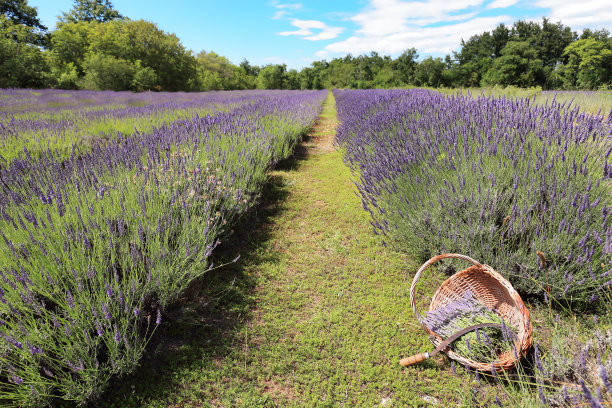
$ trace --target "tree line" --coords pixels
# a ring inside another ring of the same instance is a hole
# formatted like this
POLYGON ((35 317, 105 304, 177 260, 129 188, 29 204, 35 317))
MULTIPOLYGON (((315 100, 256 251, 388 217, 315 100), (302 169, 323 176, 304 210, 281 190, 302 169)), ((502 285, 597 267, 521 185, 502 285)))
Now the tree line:
POLYGON ((585 29, 580 35, 560 22, 554 23, 543 17, 542 22, 517 21, 511 27, 501 24, 494 29, 461 41, 459 50, 440 58, 430 57, 420 60, 416 48, 408 48, 396 58, 374 52, 369 54, 316 61, 301 70, 290 69, 284 64, 272 64, 261 67, 250 64, 246 59, 237 66, 218 53, 202 51, 196 55, 184 47, 176 36, 159 29, 155 23, 126 18, 113 8, 110 0, 75 0, 72 9, 62 14, 55 30, 50 31, 39 21, 36 8, 28 6, 27 0, 0 0, 0 87, 83 89, 191 91, 252 89, 389 88, 411 86, 447 87, 511 86, 550 89, 612 89, 612 37, 609 31, 585 29))

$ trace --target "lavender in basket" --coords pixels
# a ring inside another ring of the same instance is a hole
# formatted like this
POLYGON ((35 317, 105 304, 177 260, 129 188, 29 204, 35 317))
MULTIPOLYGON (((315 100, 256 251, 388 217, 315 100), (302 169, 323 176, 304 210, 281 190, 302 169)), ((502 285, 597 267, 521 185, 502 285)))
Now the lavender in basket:
POLYGON ((505 323, 501 317, 486 307, 476 299, 470 291, 466 291, 462 298, 454 300, 435 310, 425 313, 423 323, 444 339, 465 328, 474 325, 485 323, 499 323, 504 329, 488 328, 478 329, 467 333, 456 340, 451 345, 453 351, 463 357, 480 362, 495 361, 500 353, 512 347, 505 323))

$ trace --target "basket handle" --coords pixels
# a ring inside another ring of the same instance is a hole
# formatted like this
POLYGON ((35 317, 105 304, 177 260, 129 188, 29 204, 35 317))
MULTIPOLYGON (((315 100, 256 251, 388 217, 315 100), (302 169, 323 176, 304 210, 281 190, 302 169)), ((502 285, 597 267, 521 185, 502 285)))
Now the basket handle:
POLYGON ((410 290, 410 299, 412 308, 415 315, 418 321, 422 324, 420 314, 417 308, 416 303, 416 299, 415 295, 416 285, 419 279, 426 268, 434 263, 443 259, 450 258, 462 259, 467 261, 471 263, 476 266, 482 266, 482 264, 470 257, 460 254, 448 253, 435 256, 430 259, 422 265, 414 276, 410 290))

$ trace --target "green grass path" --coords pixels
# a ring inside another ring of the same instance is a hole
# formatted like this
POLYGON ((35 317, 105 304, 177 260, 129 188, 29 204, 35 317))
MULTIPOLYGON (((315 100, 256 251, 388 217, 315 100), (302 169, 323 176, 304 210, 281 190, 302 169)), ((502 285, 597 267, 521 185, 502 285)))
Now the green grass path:
MULTIPOLYGON (((293 158, 279 165, 270 175, 270 182, 263 194, 261 206, 239 227, 231 240, 224 244, 225 259, 231 259, 239 250, 243 256, 238 263, 220 269, 194 284, 176 309, 169 314, 140 370, 130 378, 118 380, 104 400, 104 406, 194 407, 199 406, 231 407, 316 406, 441 406, 476 405, 487 400, 471 378, 464 374, 453 376, 447 358, 440 356, 417 367, 401 368, 397 360, 411 353, 430 350, 431 345, 413 315, 409 303, 409 286, 417 265, 408 257, 386 249, 372 231, 367 212, 363 211, 341 153, 332 147, 336 123, 335 102, 330 92, 314 130, 305 139, 293 158)), ((423 307, 442 278, 437 274, 422 289, 423 307)))

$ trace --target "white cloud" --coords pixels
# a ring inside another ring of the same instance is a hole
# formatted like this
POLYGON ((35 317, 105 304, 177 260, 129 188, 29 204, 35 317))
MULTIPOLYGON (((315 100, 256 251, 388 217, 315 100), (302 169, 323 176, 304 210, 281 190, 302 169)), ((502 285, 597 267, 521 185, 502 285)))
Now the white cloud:
POLYGON ((287 10, 279 10, 277 11, 276 11, 272 18, 273 19, 282 19, 286 14, 287 16, 288 12, 287 10))
MULTIPOLYGON (((356 24, 357 28, 349 38, 329 44, 322 49, 316 52, 317 57, 322 58, 350 53, 356 55, 373 51, 386 54, 396 55, 408 48, 415 47, 421 56, 446 54, 459 49, 461 41, 486 31, 490 31, 502 23, 511 26, 517 19, 532 20, 540 24, 542 14, 554 22, 560 21, 575 30, 588 27, 594 29, 605 28, 612 31, 612 8, 609 0, 582 0, 578 2, 567 0, 536 0, 527 4, 534 7, 533 15, 509 15, 513 12, 511 8, 522 0, 369 0, 368 5, 359 12, 347 18, 356 24), (487 9, 487 17, 481 14, 487 9)), ((293 24, 300 29, 283 35, 294 35, 311 36, 310 29, 318 27, 293 24)))
POLYGON ((293 19, 290 23, 299 30, 279 32, 278 34, 284 36, 296 35, 300 36, 304 39, 312 41, 326 40, 335 38, 345 29, 342 27, 331 27, 320 21, 314 20, 307 20, 293 19), (320 32, 316 34, 312 31, 313 29, 320 30, 320 32))
MULTIPOLYGON (((351 18, 358 26, 353 36, 341 41, 329 44, 316 55, 322 57, 332 54, 361 54, 374 50, 380 53, 397 54, 408 48, 415 47, 421 55, 448 53, 458 48, 462 39, 466 40, 473 35, 494 29, 500 23, 511 24, 516 19, 508 15, 477 17, 479 12, 483 7, 484 0, 437 0, 415 1, 387 0, 371 0, 370 5, 361 12, 351 18)), ((496 0, 497 3, 513 1, 514 0, 496 0)))
POLYGON ((520 1, 518 0, 495 0, 486 6, 487 10, 488 9, 507 8, 514 5, 520 1))
POLYGON ((289 10, 298 10, 302 9, 303 5, 304 4, 298 3, 294 3, 282 4, 274 1, 273 5, 275 8, 289 10))
POLYGON ((420 26, 429 24, 473 18, 473 10, 468 9, 481 5, 484 0, 438 0, 416 1, 384 0, 372 0, 369 7, 351 19, 362 27, 356 32, 365 35, 383 35, 390 34, 405 30, 407 25, 420 26), (455 14, 453 13, 463 12, 464 16, 455 14))
POLYGON ((609 0, 585 0, 577 2, 571 2, 560 0, 540 0, 535 2, 536 6, 550 9, 550 13, 547 16, 553 21, 561 21, 564 25, 569 26, 574 30, 586 28, 597 29, 603 28, 612 29, 612 7, 609 0))
POLYGON ((291 14, 295 11, 301 10, 303 7, 303 3, 280 3, 277 1, 273 1, 272 6, 277 9, 277 10, 271 18, 276 20, 281 19, 291 14))

